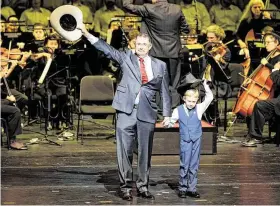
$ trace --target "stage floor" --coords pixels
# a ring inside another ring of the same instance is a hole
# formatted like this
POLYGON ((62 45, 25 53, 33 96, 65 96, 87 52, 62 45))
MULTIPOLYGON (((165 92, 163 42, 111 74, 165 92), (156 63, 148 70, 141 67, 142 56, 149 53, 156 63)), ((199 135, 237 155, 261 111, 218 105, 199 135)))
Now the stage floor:
MULTIPOLYGON (((87 122, 86 131, 96 136, 87 136, 83 145, 76 141, 60 141, 62 147, 42 143, 30 145, 28 151, 9 151, 2 146, 1 169, 1 204, 6 205, 85 205, 128 205, 132 204, 139 205, 225 205, 280 205, 280 171, 279 167, 280 157, 280 150, 272 143, 267 143, 254 148, 243 148, 240 144, 218 143, 217 155, 202 155, 198 179, 198 190, 201 195, 200 199, 185 198, 180 200, 177 195, 177 187, 179 160, 178 155, 168 156, 153 156, 150 177, 150 191, 156 196, 154 201, 145 200, 136 197, 136 190, 133 191, 134 198, 132 202, 124 201, 118 197, 118 182, 116 158, 114 139, 106 139, 106 135, 111 133, 108 128, 87 122)), ((38 130, 38 125, 24 128, 24 134, 19 137, 22 141, 26 142, 35 137, 43 137, 33 132, 38 130)), ((242 135, 246 134, 246 126, 239 122, 230 135, 239 140, 243 139, 242 135)), ((102 125, 111 126, 109 121, 99 121, 102 125)), ((49 139, 57 140, 55 136, 49 139)))

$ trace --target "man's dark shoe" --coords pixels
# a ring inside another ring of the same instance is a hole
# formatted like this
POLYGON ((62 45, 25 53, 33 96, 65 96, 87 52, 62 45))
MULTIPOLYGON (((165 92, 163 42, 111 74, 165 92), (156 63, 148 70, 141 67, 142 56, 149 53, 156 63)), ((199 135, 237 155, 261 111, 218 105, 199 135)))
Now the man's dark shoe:
POLYGON ((133 198, 132 195, 131 191, 125 191, 127 192, 122 192, 121 197, 123 200, 132 201, 133 198))
POLYGON ((186 198, 187 196, 186 192, 184 191, 179 191, 178 196, 181 198, 186 198))
POLYGON ((146 192, 138 192, 138 195, 136 196, 141 197, 147 199, 155 200, 154 199, 156 198, 148 191, 144 191, 146 192))
POLYGON ((196 192, 191 192, 189 191, 185 194, 188 194, 186 195, 194 198, 200 198, 200 194, 199 193, 195 191, 196 192))

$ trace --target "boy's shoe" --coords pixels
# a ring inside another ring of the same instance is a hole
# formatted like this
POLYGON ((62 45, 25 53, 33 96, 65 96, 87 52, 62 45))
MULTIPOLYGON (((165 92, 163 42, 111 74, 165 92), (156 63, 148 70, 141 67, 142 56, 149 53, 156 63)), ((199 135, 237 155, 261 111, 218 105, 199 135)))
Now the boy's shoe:
POLYGON ((188 196, 195 198, 200 198, 200 194, 198 192, 194 191, 194 192, 189 191, 185 194, 188 196))
POLYGON ((179 191, 178 196, 181 198, 186 198, 187 196, 186 191, 179 191))

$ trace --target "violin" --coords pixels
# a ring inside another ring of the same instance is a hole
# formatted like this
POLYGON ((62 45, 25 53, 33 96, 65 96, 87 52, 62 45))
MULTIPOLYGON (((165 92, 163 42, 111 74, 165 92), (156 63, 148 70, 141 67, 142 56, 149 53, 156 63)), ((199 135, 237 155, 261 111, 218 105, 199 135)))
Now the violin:
POLYGON ((227 46, 221 42, 208 42, 205 47, 205 49, 206 55, 214 58, 215 56, 220 55, 220 57, 222 57, 226 54, 227 50, 227 46))

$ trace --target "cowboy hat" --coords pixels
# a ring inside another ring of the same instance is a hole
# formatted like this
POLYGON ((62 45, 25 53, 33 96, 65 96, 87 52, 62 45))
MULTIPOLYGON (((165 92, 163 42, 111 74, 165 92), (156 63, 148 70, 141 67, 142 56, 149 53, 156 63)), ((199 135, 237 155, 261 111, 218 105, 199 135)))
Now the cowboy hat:
POLYGON ((190 89, 194 89, 198 87, 199 85, 203 80, 199 79, 197 79, 190 73, 188 73, 184 76, 183 76, 180 82, 180 84, 177 89, 177 92, 182 96, 184 96, 184 94, 186 91, 186 90, 190 89))
POLYGON ((51 14, 50 18, 50 22, 52 26, 56 31, 59 34, 64 38, 70 41, 75 41, 81 38, 82 34, 81 30, 77 29, 83 22, 83 15, 80 9, 74 6, 70 5, 64 5, 55 9, 51 14))

